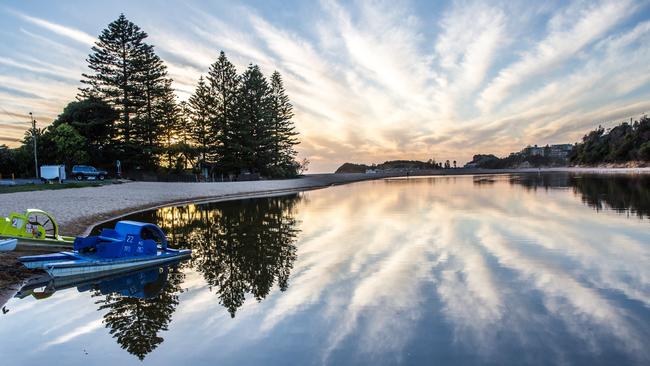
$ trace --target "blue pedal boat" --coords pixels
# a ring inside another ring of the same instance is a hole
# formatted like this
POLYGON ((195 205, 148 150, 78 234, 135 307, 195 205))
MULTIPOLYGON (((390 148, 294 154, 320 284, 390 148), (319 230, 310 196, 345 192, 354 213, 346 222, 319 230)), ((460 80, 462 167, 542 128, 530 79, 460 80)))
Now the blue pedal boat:
POLYGON ((120 272, 133 270, 161 264, 191 256, 191 250, 187 249, 176 250, 168 248, 168 244, 164 233, 157 225, 132 221, 119 221, 113 229, 102 229, 99 236, 78 237, 74 240, 73 251, 42 255, 20 257, 19 261, 27 268, 44 270, 52 277, 74 276, 102 272, 120 272))

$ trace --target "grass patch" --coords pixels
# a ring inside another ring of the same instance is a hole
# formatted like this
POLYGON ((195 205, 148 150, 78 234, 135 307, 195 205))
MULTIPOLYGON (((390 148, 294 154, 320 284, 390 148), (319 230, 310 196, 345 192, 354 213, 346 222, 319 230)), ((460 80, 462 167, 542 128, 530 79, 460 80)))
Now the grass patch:
POLYGON ((101 186, 106 184, 110 184, 110 182, 100 183, 102 182, 71 182, 69 183, 64 183, 60 184, 56 183, 52 184, 30 184, 10 186, 0 186, 0 194, 5 193, 28 192, 32 191, 55 190, 73 188, 96 187, 101 186))

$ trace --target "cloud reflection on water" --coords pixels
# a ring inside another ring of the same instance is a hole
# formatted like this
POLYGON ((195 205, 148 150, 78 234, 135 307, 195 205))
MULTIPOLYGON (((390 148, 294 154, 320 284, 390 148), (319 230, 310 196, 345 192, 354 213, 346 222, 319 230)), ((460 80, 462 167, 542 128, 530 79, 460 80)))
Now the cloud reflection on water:
POLYGON ((497 177, 494 185, 473 189, 471 179, 448 178, 382 182, 330 190, 308 195, 312 211, 316 210, 318 223, 336 222, 336 230, 313 236, 309 229, 320 231, 323 226, 303 219, 305 240, 300 243, 292 287, 271 311, 274 318, 285 318, 306 301, 304 287, 322 295, 321 302, 336 305, 337 309, 328 311, 334 323, 326 353, 334 350, 347 337, 358 343, 361 351, 379 354, 398 352, 415 336, 412 323, 417 322, 423 311, 432 311, 444 316, 452 328, 454 342, 494 357, 498 352, 498 334, 511 334, 523 349, 539 341, 555 353, 556 361, 570 358, 575 349, 565 348, 560 337, 539 337, 544 333, 552 334, 559 329, 595 355, 602 350, 615 348, 639 360, 650 359, 642 344, 648 335, 647 323, 640 323, 611 291, 641 302, 648 308, 650 270, 647 226, 615 214, 595 214, 583 205, 581 197, 566 190, 531 191, 518 184, 506 185, 503 177, 497 177), (442 309, 422 309, 422 289, 428 281, 432 282, 442 305, 442 309), (334 282, 347 284, 348 291, 326 291, 334 282), (542 307, 534 308, 521 297, 538 297, 542 307), (370 320, 365 327, 357 320, 361 315, 370 320), (508 276, 496 273, 507 269, 508 276), (380 190, 370 184, 383 184, 380 190))
MULTIPOLYGON (((320 364, 365 364, 428 363, 432 360, 468 364, 648 363, 650 354, 644 346, 650 338, 650 247, 648 186, 643 182, 587 176, 500 176, 486 177, 451 177, 400 179, 360 183, 277 198, 157 210, 148 220, 158 220, 176 242, 188 241, 197 247, 192 262, 185 266, 183 289, 164 340, 145 360, 157 364, 186 358, 194 363, 248 364, 265 359, 265 363, 320 364), (254 239, 248 239, 235 219, 239 212, 249 213, 241 222, 258 228, 254 239), (192 355, 180 355, 173 350, 191 346, 192 355), (237 302, 228 302, 225 293, 235 294, 237 302), (247 349, 258 349, 254 358, 247 349)), ((77 343, 81 337, 68 337, 81 329, 88 314, 49 324, 44 343, 57 339, 77 343)), ((18 315, 51 310, 51 305, 15 302, 18 315)), ((79 294, 49 304, 81 302, 79 294)))

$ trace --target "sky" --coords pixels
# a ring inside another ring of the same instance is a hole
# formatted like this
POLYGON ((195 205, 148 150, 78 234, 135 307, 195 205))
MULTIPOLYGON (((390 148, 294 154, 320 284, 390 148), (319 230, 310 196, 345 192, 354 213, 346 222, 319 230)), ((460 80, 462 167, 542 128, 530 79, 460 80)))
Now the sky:
POLYGON ((180 100, 186 100, 222 49, 241 72, 251 63, 258 64, 268 76, 276 69, 282 74, 295 111, 294 121, 300 134, 299 157, 311 160, 310 173, 334 171, 343 162, 377 163, 392 159, 455 160, 462 164, 481 152, 503 156, 529 145, 577 142, 589 130, 601 125, 607 127, 650 112, 650 4, 646 1, 416 1, 121 1, 28 1, 10 0, 0 2, 0 143, 16 147, 30 124, 28 113, 32 111, 41 128, 50 123, 77 94, 82 73, 88 71, 86 59, 98 34, 122 13, 149 34, 148 41, 165 62, 180 100))

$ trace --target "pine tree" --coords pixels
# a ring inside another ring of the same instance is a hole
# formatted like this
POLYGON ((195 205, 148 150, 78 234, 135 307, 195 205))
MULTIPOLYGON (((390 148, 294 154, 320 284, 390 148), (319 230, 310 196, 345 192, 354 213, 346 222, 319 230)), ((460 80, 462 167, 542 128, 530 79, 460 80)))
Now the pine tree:
POLYGON ((191 110, 187 101, 181 101, 179 104, 180 113, 178 123, 177 141, 178 160, 176 166, 179 170, 183 170, 187 169, 188 165, 193 163, 196 159, 197 153, 192 144, 193 126, 193 122, 191 119, 191 110))
POLYGON ((172 169, 174 157, 180 154, 178 147, 180 143, 180 135, 184 126, 182 126, 183 120, 181 109, 177 103, 175 94, 171 85, 171 79, 165 80, 163 92, 155 110, 154 118, 158 121, 164 146, 164 150, 168 168, 172 169))
POLYGON ((215 104, 214 97, 209 87, 202 76, 201 76, 194 94, 188 100, 189 117, 191 126, 190 132, 190 136, 194 143, 198 145, 199 163, 199 167, 203 168, 207 163, 212 162, 210 151, 216 140, 214 132, 211 127, 211 123, 215 118, 215 104))
POLYGON ((136 60, 136 66, 139 71, 136 75, 136 79, 139 83, 143 93, 139 96, 141 108, 138 111, 138 117, 135 119, 133 129, 134 134, 133 139, 142 149, 143 153, 139 160, 143 165, 151 168, 157 166, 156 156, 161 146, 162 141, 159 141, 158 137, 162 132, 163 126, 159 114, 160 105, 165 97, 171 90, 171 80, 167 79, 167 74, 166 67, 158 56, 153 52, 153 46, 147 45, 140 59, 136 60))
POLYGON ((87 58, 88 66, 94 72, 89 74, 82 74, 85 79, 81 81, 88 86, 80 89, 82 97, 97 97, 107 102, 119 112, 121 123, 117 126, 120 135, 118 139, 126 145, 130 144, 132 131, 131 120, 132 116, 141 105, 141 100, 138 96, 143 92, 137 74, 141 72, 137 61, 142 60, 148 47, 143 41, 147 38, 147 34, 121 14, 118 19, 109 24, 107 28, 103 30, 96 43, 92 48, 93 53, 87 58))
POLYGON ((228 60, 223 51, 221 51, 218 59, 215 63, 211 65, 207 78, 212 93, 214 97, 215 106, 215 117, 211 122, 211 127, 216 139, 212 149, 213 153, 219 157, 219 160, 222 165, 228 165, 227 159, 223 159, 228 155, 227 142, 227 138, 224 134, 227 129, 233 124, 236 117, 237 99, 239 80, 235 66, 228 60))
POLYGON ((225 140, 230 158, 234 160, 234 167, 241 169, 247 169, 252 172, 266 174, 269 166, 272 162, 273 139, 271 122, 270 93, 270 88, 258 66, 251 64, 242 76, 237 101, 237 115, 232 124, 225 133, 225 140))
POLYGON ((83 98, 95 97, 105 101, 119 113, 119 123, 115 124, 114 144, 118 151, 118 157, 126 164, 154 169, 158 165, 158 154, 161 149, 161 142, 158 137, 161 132, 161 123, 156 117, 156 111, 165 95, 168 82, 166 68, 161 59, 155 54, 153 46, 146 43, 147 34, 121 14, 118 19, 109 24, 100 36, 87 60, 91 73, 83 75, 86 87, 79 89, 83 98))
POLYGON ((283 176, 293 176, 297 174, 297 165, 295 159, 297 153, 293 147, 299 143, 296 137, 298 134, 292 121, 293 113, 293 107, 285 91, 280 73, 276 71, 271 75, 271 113, 272 117, 273 155, 274 165, 277 171, 276 174, 283 176))

